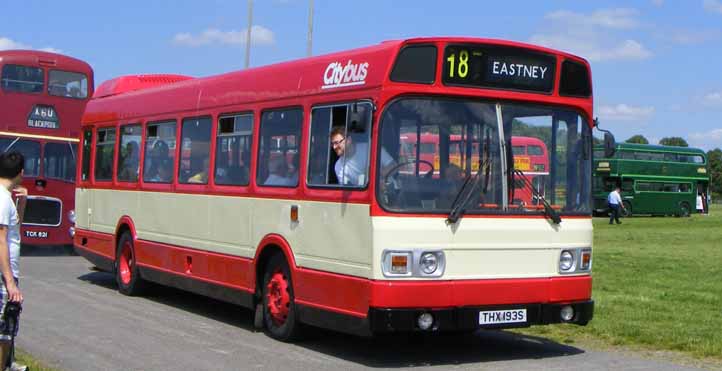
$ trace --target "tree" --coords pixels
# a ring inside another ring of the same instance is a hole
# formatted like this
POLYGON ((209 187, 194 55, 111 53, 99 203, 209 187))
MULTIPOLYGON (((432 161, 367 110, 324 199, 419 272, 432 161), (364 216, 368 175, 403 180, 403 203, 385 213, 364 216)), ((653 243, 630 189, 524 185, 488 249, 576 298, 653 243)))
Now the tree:
POLYGON ((685 147, 689 147, 688 143, 682 138, 680 137, 663 137, 659 142, 660 145, 671 146, 685 147))
POLYGON ((649 141, 642 135, 635 135, 624 141, 627 143, 645 144, 649 144, 649 141))
POLYGON ((710 192, 716 195, 715 199, 722 195, 722 150, 718 148, 707 152, 710 175, 710 192))

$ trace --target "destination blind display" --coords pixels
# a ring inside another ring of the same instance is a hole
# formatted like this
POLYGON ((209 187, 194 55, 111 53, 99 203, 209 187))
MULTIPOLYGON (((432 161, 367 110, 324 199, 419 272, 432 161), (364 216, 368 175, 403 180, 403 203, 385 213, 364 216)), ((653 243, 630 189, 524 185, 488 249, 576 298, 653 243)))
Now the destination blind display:
POLYGON ((479 87, 520 90, 549 93, 553 90, 556 62, 555 57, 512 48, 471 45, 450 45, 445 48, 443 75, 442 80, 445 84, 456 85, 465 85, 479 87))
POLYGON ((36 128, 59 129, 59 120, 57 114, 55 110, 52 106, 36 105, 31 111, 28 117, 27 124, 28 127, 36 128))

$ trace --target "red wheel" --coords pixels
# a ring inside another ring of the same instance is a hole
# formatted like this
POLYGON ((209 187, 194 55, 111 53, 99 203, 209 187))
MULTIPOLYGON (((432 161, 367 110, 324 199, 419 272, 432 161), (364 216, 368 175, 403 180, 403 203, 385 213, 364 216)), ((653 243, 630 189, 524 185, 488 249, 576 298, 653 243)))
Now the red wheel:
POLYGON ((282 341, 293 341, 299 337, 301 329, 296 317, 296 311, 292 281, 289 268, 282 254, 277 254, 271 258, 267 265, 265 270, 262 291, 264 318, 264 324, 268 334, 272 337, 282 341))
POLYGON ((119 240, 116 252, 115 268, 116 276, 116 281, 118 285, 118 289, 122 294, 131 296, 140 294, 144 287, 144 282, 139 275, 135 257, 135 253, 133 239, 129 232, 124 232, 119 240))

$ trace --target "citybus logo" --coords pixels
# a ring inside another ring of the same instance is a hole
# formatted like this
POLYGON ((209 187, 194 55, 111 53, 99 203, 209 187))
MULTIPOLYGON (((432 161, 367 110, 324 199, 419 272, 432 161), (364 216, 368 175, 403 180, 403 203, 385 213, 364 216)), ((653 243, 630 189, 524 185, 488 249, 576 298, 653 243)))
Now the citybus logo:
POLYGON ((349 59, 345 66, 340 62, 333 62, 328 65, 324 73, 324 84, 321 89, 327 89, 352 86, 365 84, 365 79, 367 75, 369 63, 365 62, 355 64, 349 59))

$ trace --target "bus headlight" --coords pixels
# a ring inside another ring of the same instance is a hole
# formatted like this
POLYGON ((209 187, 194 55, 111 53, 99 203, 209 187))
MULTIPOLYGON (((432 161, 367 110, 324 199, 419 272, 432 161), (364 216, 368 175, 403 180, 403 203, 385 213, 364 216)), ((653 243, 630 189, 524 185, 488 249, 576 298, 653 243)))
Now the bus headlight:
POLYGON ((560 271, 564 272, 568 272, 569 271, 573 268, 574 264, 574 256, 572 252, 568 250, 563 250, 560 256, 559 263, 559 267, 560 271))
POLYGON ((437 256, 433 253, 428 252, 422 254, 420 260, 420 266, 421 270, 424 274, 431 275, 437 270, 438 266, 438 260, 437 256))
POLYGON ((68 230, 69 235, 72 239, 74 237, 75 233, 75 228, 73 227, 69 227, 68 230))
POLYGON ((74 210, 70 210, 67 215, 69 221, 74 224, 76 223, 76 215, 74 210))

